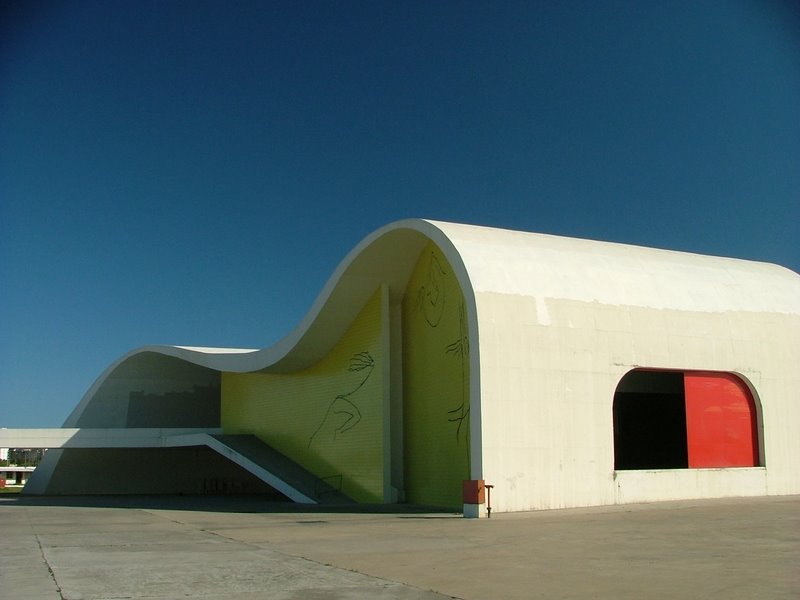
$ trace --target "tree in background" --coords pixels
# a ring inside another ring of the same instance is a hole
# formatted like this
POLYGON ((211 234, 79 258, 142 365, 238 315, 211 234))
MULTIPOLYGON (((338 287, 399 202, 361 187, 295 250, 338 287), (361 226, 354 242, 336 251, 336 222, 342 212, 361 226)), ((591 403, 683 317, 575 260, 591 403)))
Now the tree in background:
POLYGON ((40 463, 45 452, 45 449, 29 449, 11 448, 9 451, 7 464, 21 466, 29 466, 36 467, 40 463))

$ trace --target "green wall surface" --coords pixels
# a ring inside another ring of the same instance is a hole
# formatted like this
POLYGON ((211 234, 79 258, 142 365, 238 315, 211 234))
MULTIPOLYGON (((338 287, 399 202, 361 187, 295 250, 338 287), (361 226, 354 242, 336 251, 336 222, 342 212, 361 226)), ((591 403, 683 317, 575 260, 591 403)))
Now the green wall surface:
POLYGON ((310 368, 291 374, 223 373, 221 423, 225 434, 253 434, 358 502, 384 502, 384 452, 385 446, 384 399, 389 390, 383 385, 385 365, 382 291, 379 289, 366 304, 347 332, 326 357, 310 368))
MULTIPOLYGON (((253 434, 358 502, 391 502, 389 443, 390 430, 400 425, 389 421, 388 292, 378 289, 328 356, 313 366, 293 374, 223 373, 221 383, 221 424, 225 434, 253 434)), ((405 498, 408 502, 457 509, 462 507, 462 481, 469 478, 469 345, 463 292, 449 264, 437 246, 430 242, 421 254, 409 280, 401 307, 402 333, 402 458, 405 498)))
POLYGON ((403 303, 403 358, 405 485, 406 498, 408 502, 453 508, 462 508, 462 481, 469 478, 469 346, 463 293, 455 275, 441 251, 430 242, 422 253, 409 281, 403 303))

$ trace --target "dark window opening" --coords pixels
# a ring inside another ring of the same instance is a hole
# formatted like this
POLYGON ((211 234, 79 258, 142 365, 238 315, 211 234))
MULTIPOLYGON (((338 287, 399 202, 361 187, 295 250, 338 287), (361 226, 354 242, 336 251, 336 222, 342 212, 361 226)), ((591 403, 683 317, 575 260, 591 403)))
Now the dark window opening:
POLYGON ((632 371, 623 378, 618 387, 614 399, 614 426, 615 470, 636 469, 657 469, 688 468, 685 398, 684 394, 683 374, 679 372, 662 372, 632 371))

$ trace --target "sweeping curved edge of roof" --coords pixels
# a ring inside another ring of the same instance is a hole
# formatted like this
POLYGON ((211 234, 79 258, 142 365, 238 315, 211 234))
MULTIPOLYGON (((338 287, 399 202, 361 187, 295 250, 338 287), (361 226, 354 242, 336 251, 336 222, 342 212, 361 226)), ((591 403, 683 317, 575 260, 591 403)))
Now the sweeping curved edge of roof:
POLYGON ((344 257, 327 281, 306 315, 290 333, 273 345, 262 349, 206 348, 175 345, 149 345, 132 350, 110 365, 89 389, 63 426, 72 427, 97 389, 117 367, 134 355, 146 352, 159 353, 222 372, 292 372, 311 365, 327 353, 378 286, 388 281, 390 294, 402 294, 407 277, 425 243, 431 239, 444 253, 459 280, 471 318, 467 319, 476 361, 479 348, 475 294, 484 292, 528 296, 541 304, 555 298, 607 304, 713 312, 742 311, 800 314, 800 274, 774 264, 552 235, 420 219, 407 219, 387 224, 367 236, 344 257))
MULTIPOLYGON (((307 313, 291 332, 271 346, 259 349, 219 348, 172 345, 146 345, 131 350, 112 363, 95 381, 65 421, 63 427, 75 427, 84 410, 102 384, 122 364, 134 356, 148 352, 174 358, 222 372, 263 372, 282 373, 296 371, 313 364, 324 356, 340 338, 366 302, 388 278, 391 294, 402 294, 408 277, 425 243, 430 239, 442 250, 459 280, 470 312, 474 314, 474 299, 466 272, 456 249, 439 226, 444 224, 423 219, 406 219, 391 223, 369 234, 344 257, 325 284, 307 313), (392 257, 405 259, 391 261, 392 257)), ((474 326, 473 334, 477 337, 477 330, 474 326)))
MULTIPOLYGON (((412 236, 406 242, 415 250, 406 256, 407 262, 399 267, 411 271, 425 242, 431 239, 441 248, 456 273, 465 294, 470 295, 467 274, 463 267, 457 250, 441 227, 448 224, 421 219, 408 219, 391 223, 369 234, 344 257, 325 284, 307 313, 291 332, 271 346, 255 350, 242 349, 208 348, 176 345, 140 347, 125 356, 145 351, 157 351, 214 369, 235 372, 254 372, 258 371, 281 372, 292 371, 309 366, 326 355, 326 350, 335 344, 370 297, 387 276, 387 264, 392 255, 403 254, 406 248, 395 246, 399 239, 392 239, 390 244, 386 237, 393 233, 412 236), (345 318, 336 318, 338 326, 324 327, 319 320, 339 315, 343 309, 347 313, 345 318), (363 270, 375 271, 375 277, 364 278, 363 270), (382 241, 384 248, 374 247, 382 241), (196 361, 203 356, 203 362, 196 361)), ((407 273, 399 276, 403 293, 407 273)))

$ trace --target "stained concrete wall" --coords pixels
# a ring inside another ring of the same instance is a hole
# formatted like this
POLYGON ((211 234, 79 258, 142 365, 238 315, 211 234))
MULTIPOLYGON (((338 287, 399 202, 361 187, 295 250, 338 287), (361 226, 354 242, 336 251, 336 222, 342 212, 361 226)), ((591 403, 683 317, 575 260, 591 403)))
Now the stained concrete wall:
MULTIPOLYGON (((624 502, 738 495, 799 493, 796 457, 800 455, 795 425, 800 422, 800 404, 796 401, 800 383, 793 366, 800 358, 796 345, 768 330, 757 316, 750 315, 750 329, 740 327, 737 340, 729 333, 728 318, 747 320, 748 314, 696 314, 671 311, 648 319, 646 308, 612 308, 549 301, 550 325, 527 322, 498 327, 502 314, 530 314, 530 305, 520 297, 479 297, 480 318, 496 321, 491 331, 482 330, 482 403, 485 479, 496 486, 493 493, 496 510, 524 510, 624 502), (639 367, 687 370, 696 369, 736 372, 749 381, 762 408, 763 468, 744 475, 741 468, 688 473, 653 472, 619 475, 614 473, 613 400, 618 381, 630 370, 639 367), (691 331, 718 330, 705 336, 689 335, 691 331), (774 350, 765 342, 774 340, 774 350)), ((774 315, 775 327, 800 337, 797 318, 774 315)))
POLYGON ((457 226, 443 226, 462 258, 475 294, 480 350, 480 401, 482 445, 482 478, 492 485, 493 510, 508 511, 686 498, 800 493, 800 437, 795 433, 800 411, 800 277, 777 266, 595 242, 457 226), (764 469, 692 470, 688 472, 652 471, 621 475, 614 472, 613 401, 616 386, 625 373, 637 367, 684 370, 734 371, 750 384, 761 412, 764 469))

